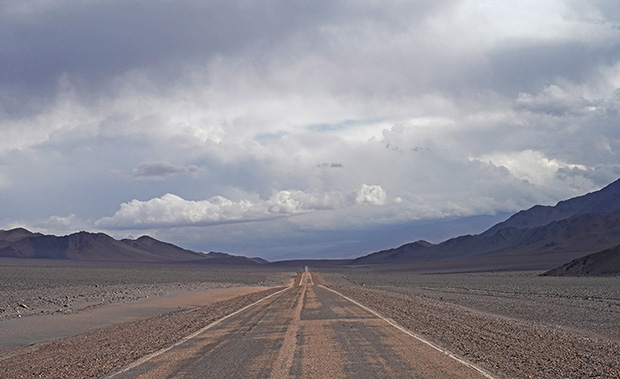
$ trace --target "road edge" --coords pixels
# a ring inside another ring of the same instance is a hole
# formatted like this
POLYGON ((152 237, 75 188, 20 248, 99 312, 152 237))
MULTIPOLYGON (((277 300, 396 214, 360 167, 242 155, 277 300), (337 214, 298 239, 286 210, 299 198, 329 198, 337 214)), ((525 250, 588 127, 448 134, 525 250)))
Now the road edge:
POLYGON ((182 344, 215 326, 227 319, 267 299, 290 289, 294 286, 290 285, 287 287, 262 298, 221 318, 216 320, 197 331, 189 335, 182 338, 173 344, 152 353, 146 355, 133 362, 101 377, 107 379, 113 378, 153 359, 162 354, 182 344))
POLYGON ((488 379, 496 379, 496 378, 481 368, 459 357, 453 353, 427 340, 404 327, 395 322, 394 320, 387 318, 376 311, 360 303, 353 299, 348 297, 333 289, 319 284, 318 286, 332 292, 357 305, 368 311, 381 319, 390 325, 398 329, 408 335, 425 344, 464 365, 479 373, 488 379))

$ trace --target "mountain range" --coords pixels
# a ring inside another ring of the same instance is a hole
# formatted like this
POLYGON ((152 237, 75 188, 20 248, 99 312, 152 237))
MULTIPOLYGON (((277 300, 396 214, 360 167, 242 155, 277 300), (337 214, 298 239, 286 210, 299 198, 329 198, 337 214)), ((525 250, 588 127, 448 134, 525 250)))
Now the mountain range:
POLYGON ((617 262, 620 249, 620 179, 601 190, 560 202, 553 206, 538 205, 517 213, 477 235, 464 235, 436 244, 421 240, 405 244, 400 247, 376 252, 351 260, 295 260, 270 263, 260 258, 250 258, 218 252, 202 253, 192 251, 146 236, 135 239, 117 240, 103 233, 80 232, 65 236, 44 235, 19 228, 6 231, 0 229, 0 257, 53 259, 83 261, 209 264, 244 266, 266 265, 280 267, 307 265, 319 267, 342 266, 386 270, 428 271, 549 270, 549 275, 596 275, 604 273, 608 275, 620 274, 620 264, 605 267, 605 262, 617 262))
POLYGON ((352 260, 351 265, 388 265, 408 263, 407 267, 414 268, 416 262, 443 261, 451 265, 463 264, 468 267, 472 266, 468 262, 493 262, 493 268, 548 270, 576 258, 595 252, 620 245, 620 179, 601 190, 560 202, 554 206, 544 206, 538 205, 515 214, 506 220, 495 225, 481 234, 456 237, 438 244, 421 241, 406 244, 397 248, 380 251, 352 260))
POLYGON ((40 233, 34 233, 22 228, 18 228, 6 231, 0 229, 0 257, 21 258, 57 259, 79 261, 120 262, 159 263, 184 263, 230 265, 258 265, 268 262, 260 258, 249 258, 222 253, 212 253, 205 254, 181 248, 172 244, 160 241, 148 236, 143 236, 137 239, 127 239, 117 240, 104 233, 98 233, 80 232, 64 236, 45 235, 40 233))

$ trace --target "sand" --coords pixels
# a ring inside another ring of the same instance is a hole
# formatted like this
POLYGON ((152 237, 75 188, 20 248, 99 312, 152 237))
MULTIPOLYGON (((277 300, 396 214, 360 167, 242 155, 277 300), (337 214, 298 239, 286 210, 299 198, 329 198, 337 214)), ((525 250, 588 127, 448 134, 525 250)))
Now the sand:
POLYGON ((196 308, 243 295, 267 289, 269 287, 255 286, 256 287, 242 286, 240 287, 221 288, 192 292, 178 293, 126 303, 110 304, 76 313, 70 314, 57 314, 17 318, 0 321, 0 351, 5 351, 10 349, 35 343, 74 335, 94 329, 132 321, 142 318, 184 309, 196 308))

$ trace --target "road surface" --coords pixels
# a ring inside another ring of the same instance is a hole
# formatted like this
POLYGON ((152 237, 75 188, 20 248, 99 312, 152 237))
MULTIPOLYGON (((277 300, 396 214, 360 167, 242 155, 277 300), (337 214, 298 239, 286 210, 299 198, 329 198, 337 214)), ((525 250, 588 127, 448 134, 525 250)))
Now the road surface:
POLYGON ((319 378, 482 378, 489 376, 396 327, 379 315, 327 288, 313 284, 311 274, 305 271, 299 285, 291 287, 228 317, 174 346, 147 357, 111 375, 114 379, 133 378, 286 378, 292 377, 319 378))

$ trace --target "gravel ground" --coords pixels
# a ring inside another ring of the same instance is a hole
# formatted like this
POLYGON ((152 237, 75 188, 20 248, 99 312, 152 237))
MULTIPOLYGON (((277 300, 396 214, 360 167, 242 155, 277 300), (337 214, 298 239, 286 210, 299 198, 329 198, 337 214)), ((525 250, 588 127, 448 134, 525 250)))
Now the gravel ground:
POLYGON ((238 297, 187 311, 178 311, 92 331, 71 337, 38 344, 30 347, 14 350, 8 355, 0 358, 0 378, 93 378, 101 376, 127 364, 136 359, 165 347, 198 330, 218 319, 281 289, 280 287, 238 297))
MULTIPOLYGON (((531 378, 586 377, 601 378, 620 377, 620 344, 618 340, 620 317, 618 306, 620 281, 616 278, 539 278, 534 276, 511 274, 425 275, 356 273, 331 274, 314 275, 315 282, 328 285, 391 318, 405 327, 483 367, 498 377, 513 378, 531 378)), ((248 295, 188 311, 173 312, 12 351, 0 359, 0 378, 40 377, 57 378, 98 377, 139 357, 166 346, 219 318, 277 289, 248 295)), ((20 268, 11 267, 9 271, 0 269, 0 293, 3 305, 8 294, 21 291, 21 298, 13 298, 11 304, 35 298, 64 299, 69 295, 87 298, 86 288, 94 287, 93 294, 104 291, 106 301, 127 301, 132 290, 167 288, 174 291, 198 285, 217 285, 219 280, 231 284, 255 284, 266 285, 291 278, 287 273, 251 272, 135 269, 105 271, 85 268, 20 268), (112 296, 115 290, 125 292, 126 299, 112 296), (19 282, 24 272, 30 276, 19 282)), ((38 309, 34 305, 22 310, 38 309)))
POLYGON ((620 343, 614 339, 620 328, 620 319, 617 307, 617 282, 549 282, 545 283, 537 278, 517 275, 456 275, 348 274, 322 274, 320 281, 389 317, 409 329, 501 377, 510 378, 605 378, 620 377, 620 343), (588 305, 588 311, 571 310, 571 306, 584 304, 588 305), (598 331, 593 325, 596 319, 601 319, 601 327, 598 331), (587 319, 581 324, 578 319, 585 315, 587 319), (604 296, 591 299, 596 294, 604 296), (596 338, 585 335, 594 334, 596 338))
POLYGON ((276 286, 284 284, 290 277, 290 273, 250 271, 173 269, 60 267, 0 266, 0 320, 37 315, 74 313, 108 304, 130 302, 150 297, 161 296, 178 292, 185 292, 245 285, 276 286))
POLYGON ((477 312, 537 323, 554 327, 562 327, 568 331, 586 336, 612 340, 620 342, 620 278, 599 278, 541 277, 534 274, 510 273, 458 274, 439 275, 383 274, 370 273, 366 274, 348 273, 344 276, 332 276, 333 280, 346 280, 354 284, 368 288, 382 289, 435 300, 447 302, 469 308, 477 312))

